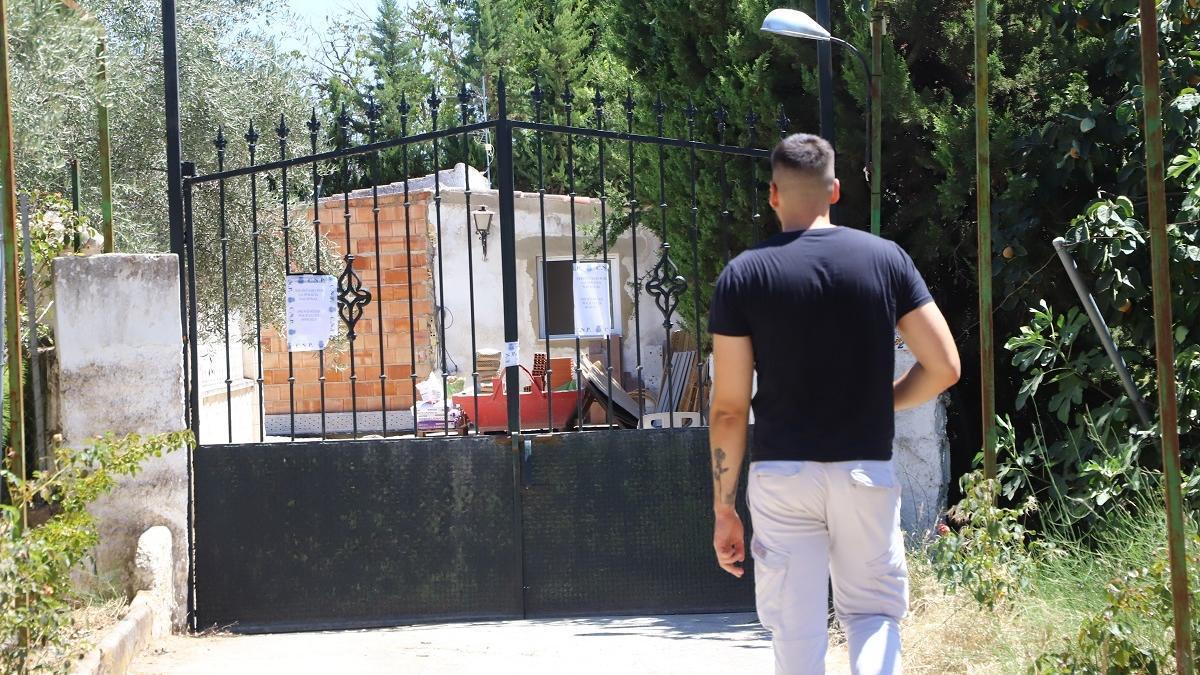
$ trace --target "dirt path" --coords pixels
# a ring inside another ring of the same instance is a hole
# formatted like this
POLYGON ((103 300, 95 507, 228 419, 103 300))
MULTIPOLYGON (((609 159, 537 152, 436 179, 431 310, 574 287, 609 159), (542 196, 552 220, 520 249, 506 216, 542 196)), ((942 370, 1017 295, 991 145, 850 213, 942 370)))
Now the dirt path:
POLYGON ((429 675, 514 674, 526 675, 623 672, 650 675, 698 674, 728 672, 771 673, 774 667, 769 638, 751 614, 554 620, 418 626, 383 630, 245 636, 170 637, 152 646, 133 663, 129 672, 134 675, 236 673, 397 673, 429 675))

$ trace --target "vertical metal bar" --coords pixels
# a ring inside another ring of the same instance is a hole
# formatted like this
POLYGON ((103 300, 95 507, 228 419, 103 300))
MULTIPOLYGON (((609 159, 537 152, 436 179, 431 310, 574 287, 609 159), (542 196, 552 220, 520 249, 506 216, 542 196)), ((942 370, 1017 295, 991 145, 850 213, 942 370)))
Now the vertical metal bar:
MULTIPOLYGON (((315 274, 322 275, 320 201, 323 184, 318 172, 317 162, 315 160, 312 164, 313 200, 313 221, 312 219, 315 251, 314 256, 315 274)), ((318 361, 318 376, 320 407, 320 424, 322 441, 327 438, 326 395, 326 370, 325 349, 317 351, 318 361)), ((309 130, 311 155, 317 154, 318 140, 321 124, 317 117, 315 106, 312 110, 310 120, 305 124, 309 130)))
MULTIPOLYGON (((665 146, 659 143, 658 148, 660 233, 662 251, 659 265, 662 269, 664 278, 670 276, 670 245, 668 238, 667 204, 665 189, 665 146)), ((663 324, 665 331, 664 385, 662 391, 668 400, 669 427, 674 429, 673 370, 672 328, 673 324, 669 309, 664 311, 663 324)), ((664 138, 664 116, 666 107, 659 93, 654 108, 656 119, 656 131, 659 138, 664 138)))
POLYGON ((20 214, 22 225, 24 262, 26 307, 28 324, 27 333, 29 356, 29 379, 32 385, 33 401, 33 415, 35 431, 33 445, 37 468, 41 470, 49 469, 46 453, 45 440, 42 375, 40 363, 36 294, 34 284, 30 282, 34 277, 33 256, 31 246, 28 197, 22 193, 19 198, 20 214))
MULTIPOLYGON (((418 406, 420 399, 417 386, 418 382, 415 336, 416 325, 414 308, 411 240, 410 189, 409 144, 405 143, 402 147, 402 160, 404 200, 403 204, 405 224, 405 244, 408 296, 409 332, 409 357, 411 368, 410 378, 413 404, 413 434, 417 434, 419 430, 417 418, 418 406)), ((401 117, 401 137, 408 137, 408 116, 412 108, 407 102, 406 97, 402 94, 399 110, 401 117)))
MULTIPOLYGON (((645 416, 645 399, 641 333, 640 328, 640 300, 642 293, 642 282, 638 268, 638 216, 639 204, 637 199, 635 173, 635 143, 631 140, 627 142, 628 172, 628 182, 627 205, 629 213, 632 249, 632 267, 634 299, 634 316, 636 372, 639 411, 638 424, 640 426, 645 416)), ((624 104, 627 132, 632 136, 634 129, 634 116, 635 102, 632 95, 632 89, 628 88, 624 104)))
MULTIPOLYGON (((468 262, 468 286, 471 342, 472 378, 472 393, 474 419, 479 420, 479 381, 477 343, 475 293, 473 266, 473 252, 474 242, 471 210, 470 159, 469 134, 464 132, 461 137, 464 168, 464 201, 466 213, 465 233, 468 262)), ((460 104, 461 122, 464 127, 469 123, 469 110, 468 105, 472 96, 464 81, 458 96, 460 104)))
MULTIPOLYGON (((731 214, 729 206, 728 171, 728 157, 727 153, 721 153, 718 178, 721 202, 720 223, 720 238, 724 263, 728 263, 732 257, 732 249, 730 241, 731 225, 731 214)), ((717 120, 718 143, 724 146, 728 125, 728 111, 720 102, 713 116, 717 120)), ((696 178, 695 153, 694 147, 691 152, 692 156, 692 180, 694 192, 696 178)), ((700 282, 699 267, 696 269, 696 282, 700 282)), ((699 325, 699 308, 697 304, 697 325, 699 325)), ((699 329, 698 327, 697 338, 699 346, 699 329)), ((694 209, 699 204, 693 204, 694 209)))
MULTIPOLYGON (((15 169, 8 49, 8 35, 6 1, 0 0, 0 178, 3 182, 3 212, 5 296, 5 314, 8 349, 8 368, 10 407, 10 471, 23 480, 27 477, 25 460, 23 380, 21 376, 22 350, 20 335, 18 260, 16 253, 17 231, 15 169)), ((19 527, 23 530, 28 524, 27 504, 18 505, 20 512, 19 527)))
MULTIPOLYGON (((545 216, 545 193, 543 134, 540 130, 536 132, 536 151, 538 167, 538 188, 542 278, 542 291, 541 295, 542 309, 541 319, 545 330, 545 344, 547 363, 545 379, 547 396, 547 426, 552 434, 554 430, 553 403, 553 376, 549 313, 549 305, 547 289, 549 284, 545 216)), ((543 123, 543 106, 545 97, 539 81, 535 79, 535 83, 531 95, 534 110, 535 122, 543 123)))
MULTIPOLYGON (((185 248, 179 260, 181 271, 181 292, 186 294, 189 303, 184 309, 184 315, 188 317, 185 352, 190 374, 188 392, 190 417, 189 421, 194 438, 199 442, 201 432, 200 423, 198 350, 198 309, 194 246, 193 213, 192 203, 193 189, 190 183, 185 183, 182 188, 182 210, 181 233, 185 248)), ((188 625, 193 630, 197 629, 194 552, 195 548, 195 508, 193 470, 195 451, 189 445, 187 460, 188 505, 187 510, 187 541, 189 560, 187 585, 188 625)), ((181 177, 190 177, 195 175, 194 164, 188 163, 180 167, 181 177)))
MULTIPOLYGON (((379 154, 377 150, 371 155, 372 163, 372 210, 374 229, 377 312, 377 329, 379 356, 379 378, 381 394, 380 406, 382 436, 387 437, 387 382, 384 331, 382 276, 382 257, 380 241, 379 220, 380 209, 378 201, 379 165, 379 154)), ((369 136, 372 143, 377 139, 380 111, 380 107, 372 96, 368 104, 369 136)))
MULTIPOLYGON (((199 443, 200 435, 199 379, 198 300, 197 295, 198 291, 194 241, 193 188, 189 182, 183 185, 183 228, 184 250, 179 262, 181 269, 181 291, 185 296, 184 314, 187 318, 185 354, 191 375, 189 379, 190 425, 195 438, 199 443)), ((181 168, 181 176, 190 177, 195 175, 194 163, 185 163, 181 168)))
MULTIPOLYGON (((819 113, 820 127, 820 135, 836 149, 836 136, 833 91, 833 81, 832 44, 827 40, 820 40, 818 44, 819 113)), ((830 0, 815 0, 815 20, 828 31, 831 27, 830 0)))
MULTIPOLYGON (((224 352, 226 371, 225 383, 226 389, 227 424, 227 442, 233 443, 232 380, 230 345, 229 296, 228 271, 228 248, 229 238, 226 214, 226 187, 224 178, 218 181, 218 207, 219 237, 221 249, 221 263, 224 352)), ((224 171, 224 161, 227 142, 223 133, 223 127, 219 127, 217 136, 214 143, 217 153, 218 172, 224 171)))
POLYGON ((1172 307, 1172 291, 1170 277, 1170 244, 1167 231, 1163 135, 1161 108, 1158 19, 1154 0, 1140 0, 1141 57, 1145 124, 1145 145, 1147 165, 1147 189, 1151 253, 1159 408, 1159 422, 1165 482, 1168 540, 1174 620, 1176 666, 1181 675, 1191 675, 1195 669, 1192 640, 1181 479, 1172 307))
MULTIPOLYGON (((519 341, 516 253, 514 186, 512 149, 513 145, 512 127, 508 117, 505 77, 501 74, 498 84, 498 115, 496 127, 496 161, 494 166, 499 172, 498 191, 502 266, 505 342, 514 343, 519 341)), ((506 370, 506 380, 508 423, 509 430, 515 441, 520 432, 520 385, 519 366, 509 366, 506 370)))
POLYGON ((106 39, 102 36, 97 43, 97 81, 99 92, 97 108, 98 142, 102 228, 104 240, 103 253, 111 253, 115 251, 115 237, 113 223, 113 205, 110 136, 106 58, 106 39))
MULTIPOLYGON (((258 405, 259 442, 265 441, 265 408, 264 375, 262 348, 261 289, 260 272, 260 231, 257 216, 257 173, 250 173, 251 201, 251 226, 254 274, 255 316, 256 382, 258 405)), ((256 148, 259 136, 251 120, 245 139, 248 147, 249 164, 252 168, 256 163, 256 148)))
MULTIPOLYGON (((834 80, 832 45, 830 40, 820 40, 818 46, 819 115, 820 121, 820 134, 836 150, 837 145, 835 121, 834 80)), ((827 30, 831 29, 830 0, 816 0, 815 5, 816 21, 827 30)), ((836 224, 839 220, 840 208, 835 204, 830 207, 830 219, 836 224)))
POLYGON ((882 213, 882 101, 883 39, 886 27, 882 9, 882 0, 874 0, 871 17, 871 44, 872 64, 869 83, 871 108, 871 146, 872 163, 870 180, 871 202, 871 232, 877 236, 881 234, 882 213))
MULTIPOLYGON (((766 238, 765 225, 763 221, 759 201, 758 159, 753 157, 747 157, 750 167, 750 203, 752 228, 760 240, 766 238)), ((755 148, 757 144, 757 126, 761 117, 752 109, 745 117, 748 132, 747 141, 747 147, 755 148)))
MULTIPOLYGON (((570 215, 571 245, 573 266, 578 264, 575 172, 574 165, 574 134, 567 133, 567 168, 568 196, 570 215)), ((581 341, 579 334, 580 326, 575 326, 573 321, 574 330, 576 389, 577 429, 582 431, 584 414, 583 405, 583 387, 581 341)), ((574 95, 568 82, 561 96, 564 106, 566 127, 572 126, 573 105, 574 95)))
MULTIPOLYGON (((357 278, 354 268, 355 258, 351 234, 351 214, 349 205, 350 181, 348 156, 343 156, 341 164, 341 179, 343 187, 343 210, 345 250, 343 256, 345 267, 342 277, 344 281, 338 291, 343 294, 356 290, 354 282, 357 278)), ((349 382, 350 380, 352 437, 358 438, 357 401, 357 379, 355 345, 356 340, 355 321, 357 307, 343 303, 344 319, 347 325, 347 332, 350 367, 349 382)), ((349 147, 350 116, 344 103, 337 120, 340 132, 339 141, 339 148, 344 150, 349 147)))
POLYGON ((1117 348, 1107 325, 1101 315, 1094 298, 1081 277, 1075 262, 1068 249, 1064 238, 1060 237, 1053 240, 1053 245, 1091 322, 1099 337, 1107 355, 1114 366, 1121 382, 1144 428, 1148 430, 1152 428, 1153 424, 1143 400, 1134 383, 1124 360, 1117 348))
POLYGON ((975 0, 975 87, 977 166, 977 265, 980 321, 980 366, 984 469, 985 478, 996 478, 996 448, 995 385, 993 323, 990 152, 989 121, 989 75, 987 61, 988 54, 989 0, 975 0))
MULTIPOLYGON (((290 229, 288 203, 287 166, 281 169, 282 232, 284 241, 284 270, 285 276, 292 273, 290 254, 290 229)), ((296 427, 295 416, 296 412, 294 356, 289 344, 288 349, 289 420, 289 429, 290 439, 294 441, 296 437, 296 427)), ((287 136, 289 132, 282 114, 275 132, 279 140, 280 154, 280 160, 287 159, 287 136)))
POLYGON ((77 158, 71 158, 68 162, 68 166, 72 211, 76 215, 80 215, 81 205, 81 182, 80 165, 77 158))
MULTIPOLYGON (((181 167, 181 140, 179 106, 179 91, 176 34, 176 17, 175 0, 161 0, 162 14, 165 112, 168 215, 171 246, 171 251, 182 258, 184 253, 182 176, 181 167)), ((181 303, 184 303, 183 289, 186 284, 181 282, 181 303)))
MULTIPOLYGON (((690 197, 691 203, 690 207, 691 225, 689 233, 693 262, 693 277, 692 292, 695 315, 696 363, 697 384, 700 385, 704 365, 699 357, 701 351, 702 337, 700 322, 701 317, 699 239, 699 207, 697 189, 697 154, 694 146, 689 149, 690 197)), ((689 142, 695 143, 696 118, 698 111, 690 99, 685 112, 689 142)), ((717 111, 719 144, 724 145, 724 109, 719 106, 717 111)), ((721 238, 726 260, 729 258, 728 231, 723 226, 721 238)), ((724 164, 726 155, 721 155, 721 192, 724 199, 724 164)), ((723 205, 725 211, 722 215, 722 224, 724 226, 728 208, 727 203, 723 205)))
POLYGON ((46 421, 42 404, 42 381, 41 354, 38 348, 37 321, 37 294, 30 280, 34 279, 34 255, 29 235, 29 197, 23 195, 19 197, 20 209, 20 227, 24 236, 22 242, 25 255, 25 316, 30 325, 26 330, 26 337, 29 341, 29 380, 34 388, 34 457, 38 468, 43 471, 47 471, 46 440, 46 421))
MULTIPOLYGON (((601 229, 602 256, 606 266, 608 281, 606 292, 608 296, 609 315, 605 335, 605 349, 607 369, 607 384, 606 427, 612 427, 614 415, 613 406, 613 381, 614 371, 613 366, 611 334, 614 322, 614 300, 612 292, 612 271, 609 254, 607 218, 606 161, 606 144, 604 138, 598 138, 599 190, 601 229)), ((597 84, 593 104, 595 112, 595 128, 604 129, 604 108, 605 100, 597 84)))
MULTIPOLYGON (((443 242, 441 216, 442 197, 440 190, 440 176, 439 163, 440 147, 439 140, 435 137, 433 141, 433 163, 435 221, 438 262, 437 264, 438 274, 437 286, 439 295, 438 310, 440 365, 442 381, 443 432, 449 435, 449 407, 450 401, 448 379, 448 366, 445 325, 445 290, 443 256, 443 242)), ((430 111, 432 131, 438 131, 438 111, 442 101, 435 86, 426 102, 430 111)))

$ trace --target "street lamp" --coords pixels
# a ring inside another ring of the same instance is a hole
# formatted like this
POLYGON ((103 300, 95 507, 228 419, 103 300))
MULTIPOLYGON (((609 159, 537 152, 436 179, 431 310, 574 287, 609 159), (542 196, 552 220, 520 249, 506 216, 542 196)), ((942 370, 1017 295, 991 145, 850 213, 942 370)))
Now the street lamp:
MULTIPOLYGON (((783 36, 837 44, 847 49, 855 55, 863 67, 869 92, 865 110, 867 133, 864 174, 870 183, 872 198, 871 228, 873 233, 878 234, 881 226, 879 205, 880 187, 880 173, 874 165, 873 148, 880 137, 880 119, 873 113, 878 104, 879 91, 870 65, 865 55, 851 44, 830 34, 828 30, 804 12, 792 9, 780 8, 770 12, 764 20, 761 30, 783 36)), ((878 32, 873 23, 873 33, 878 32)))

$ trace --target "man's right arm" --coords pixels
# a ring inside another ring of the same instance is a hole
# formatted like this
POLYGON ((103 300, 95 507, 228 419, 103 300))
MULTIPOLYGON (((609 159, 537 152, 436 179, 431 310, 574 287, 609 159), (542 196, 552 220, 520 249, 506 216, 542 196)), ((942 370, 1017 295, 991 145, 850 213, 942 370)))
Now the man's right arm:
POLYGON ((897 325, 901 336, 917 360, 916 364, 894 383, 894 403, 896 412, 917 407, 933 399, 958 381, 961 371, 958 351, 945 319, 935 303, 929 302, 903 316, 897 325))

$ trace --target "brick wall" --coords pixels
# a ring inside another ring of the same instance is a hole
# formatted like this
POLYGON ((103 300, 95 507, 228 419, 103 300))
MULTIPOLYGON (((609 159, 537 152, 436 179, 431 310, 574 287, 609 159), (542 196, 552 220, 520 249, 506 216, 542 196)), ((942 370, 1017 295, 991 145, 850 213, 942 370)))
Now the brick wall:
MULTIPOLYGON (((413 405, 411 374, 415 371, 420 380, 427 377, 432 366, 431 350, 434 313, 428 220, 429 191, 411 192, 407 240, 403 191, 380 187, 379 206, 379 244, 376 252, 373 205, 370 190, 350 193, 350 235, 354 267, 372 298, 356 327, 354 346, 355 394, 358 413, 383 411, 385 396, 388 411, 407 410, 413 405), (409 285, 408 254, 412 257, 412 286, 409 285), (386 392, 380 380, 381 363, 386 377, 386 392), (410 338, 415 340, 416 354, 411 353, 410 338), (377 264, 382 285, 376 283, 377 264), (381 328, 383 336, 382 354, 379 339, 381 328), (412 317, 408 308, 412 298, 412 317)), ((264 332, 263 343, 264 384, 267 415, 288 414, 291 409, 287 343, 276 331, 264 332)), ((349 343, 344 339, 325 351, 325 413, 352 411, 349 343)), ((295 413, 322 413, 319 359, 317 351, 292 353, 295 395, 295 413)), ((343 199, 338 196, 322 200, 319 216, 325 239, 339 258, 344 254, 346 239, 343 199)), ((340 263, 331 273, 338 275, 343 269, 340 263)))

